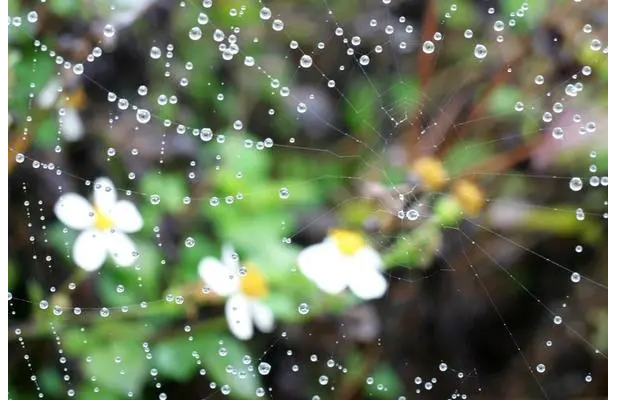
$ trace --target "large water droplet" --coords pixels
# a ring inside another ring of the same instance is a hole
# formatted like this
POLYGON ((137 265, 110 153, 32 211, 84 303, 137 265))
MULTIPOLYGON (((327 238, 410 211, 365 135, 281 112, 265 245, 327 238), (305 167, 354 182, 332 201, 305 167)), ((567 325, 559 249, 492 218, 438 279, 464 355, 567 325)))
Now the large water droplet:
POLYGON ((477 44, 474 49, 474 56, 479 59, 482 59, 486 57, 487 55, 487 48, 483 45, 481 44, 477 44))
POLYGON ((264 375, 268 375, 271 370, 271 366, 269 363, 265 362, 261 362, 258 366, 258 370, 259 374, 264 375))
POLYGON ((301 315, 305 315, 309 313, 310 309, 309 305, 306 303, 301 303, 298 307, 298 311, 301 315))
POLYGON ((429 54, 433 53, 435 50, 435 46, 433 42, 431 41, 425 41, 422 46, 422 49, 424 53, 429 54))
POLYGON ((304 54, 300 59, 300 65, 304 68, 308 68, 312 66, 313 61, 311 56, 304 54))
POLYGON ((570 189, 573 191, 579 191, 582 189, 583 185, 582 179, 578 177, 574 177, 570 180, 569 185, 570 189))

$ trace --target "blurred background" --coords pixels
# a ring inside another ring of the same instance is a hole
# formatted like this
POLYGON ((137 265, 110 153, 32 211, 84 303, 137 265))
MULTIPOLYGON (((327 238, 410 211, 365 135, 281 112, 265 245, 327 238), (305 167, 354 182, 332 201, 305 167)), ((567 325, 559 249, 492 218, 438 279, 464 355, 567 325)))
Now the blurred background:
POLYGON ((128 0, 9 1, 9 317, 9 398, 149 399, 258 398, 289 399, 528 399, 607 398, 607 1, 422 0, 206 1, 128 0), (64 191, 91 197, 93 180, 103 175, 113 180, 120 197, 132 201, 144 219, 143 230, 130 235, 141 255, 134 267, 117 267, 110 258, 96 272, 81 271, 69 256, 77 233, 57 220, 52 207, 64 191), (297 269, 296 259, 301 249, 322 241, 331 227, 360 231, 383 258, 388 287, 385 297, 364 302, 348 291, 334 296, 322 292, 297 269), (243 342, 231 334, 224 315, 225 299, 205 290, 197 266, 204 256, 220 257, 224 243, 233 244, 241 260, 256 264, 270 289, 264 301, 276 317, 276 329, 243 342), (213 130, 209 142, 202 127, 213 130))

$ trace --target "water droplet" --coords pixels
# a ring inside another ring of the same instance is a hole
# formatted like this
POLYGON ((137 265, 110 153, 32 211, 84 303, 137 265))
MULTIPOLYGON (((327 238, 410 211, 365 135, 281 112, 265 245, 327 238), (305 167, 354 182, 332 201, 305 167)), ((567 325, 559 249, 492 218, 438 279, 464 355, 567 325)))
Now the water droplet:
POLYGON ((46 300, 41 300, 39 304, 39 307, 44 310, 48 308, 49 304, 46 300))
POLYGON ((264 375, 268 375, 271 370, 271 366, 269 363, 265 362, 261 362, 258 366, 258 370, 259 374, 264 375))
POLYGON ((283 30, 284 26, 284 25, 283 21, 279 19, 275 19, 273 22, 272 26, 273 30, 278 31, 279 31, 283 30))
POLYGON ((536 371, 539 373, 544 373, 546 369, 545 365, 540 363, 536 367, 536 371))
POLYGON ((75 75, 79 75, 83 74, 84 70, 84 68, 83 64, 79 63, 78 63, 73 66, 73 72, 75 75))
POLYGON ((299 313, 303 315, 305 315, 309 313, 310 309, 309 305, 306 303, 301 303, 298 308, 299 313))
POLYGON ((279 193, 279 197, 284 200, 289 198, 290 197, 290 193, 288 189, 289 188, 284 187, 280 189, 279 193))
POLYGON ((439 370, 443 372, 445 372, 446 371, 448 367, 446 363, 441 363, 439 366, 439 370))
POLYGON ((483 45, 481 44, 477 44, 474 49, 474 56, 479 59, 482 59, 486 57, 487 55, 487 48, 483 45))
POLYGON ((160 196, 156 194, 152 194, 150 197, 150 201, 153 205, 157 205, 159 204, 161 200, 160 196))
POLYGON ((304 54, 300 59, 300 65, 304 68, 308 68, 312 66, 313 61, 311 56, 304 54))
POLYGON ((28 22, 33 23, 37 22, 38 18, 38 13, 35 11, 31 11, 27 14, 27 18, 28 22))
POLYGON ((137 121, 143 124, 145 124, 149 122, 151 118, 151 114, 148 110, 144 109, 138 109, 136 113, 136 117, 137 121))
POLYGON ((573 272, 571 275, 571 281, 575 283, 578 283, 581 279, 581 275, 577 272, 573 272))
POLYGON ((435 46, 433 42, 431 41, 425 41, 422 46, 422 49, 424 53, 429 54, 433 53, 435 50, 435 46))
POLYGON ((264 7, 260 9, 259 15, 262 20, 269 20, 271 17, 271 11, 269 8, 265 7, 264 7))
POLYGON ((191 248, 195 246, 195 239, 191 237, 187 237, 185 240, 185 246, 189 248, 191 248))
POLYGON ((321 375, 318 380, 321 385, 327 385, 329 381, 329 380, 328 376, 324 375, 321 375))
POLYGON ((150 50, 150 57, 153 59, 158 59, 160 58, 162 54, 161 50, 157 46, 153 46, 150 50))
POLYGON ((201 39, 202 35, 202 31, 199 27, 195 26, 196 27, 191 28, 189 32, 189 37, 190 39, 195 41, 201 39))
POLYGON ((406 216, 408 220, 413 221, 417 220, 418 219, 420 215, 418 211, 415 209, 411 209, 406 212, 406 216))
POLYGON ((569 186, 571 190, 576 192, 581 190, 583 187, 583 183, 580 177, 574 177, 570 180, 569 185, 569 186))
POLYGON ((110 314, 110 310, 107 308, 103 307, 102 309, 101 307, 100 313, 101 317, 108 317, 110 314))
POLYGON ((200 138, 205 142, 210 141, 213 137, 213 133, 212 129, 208 128, 202 128, 200 131, 200 138))
POLYGON ((109 24, 106 24, 104 27, 103 32, 106 37, 112 37, 114 36, 116 31, 113 25, 109 24))

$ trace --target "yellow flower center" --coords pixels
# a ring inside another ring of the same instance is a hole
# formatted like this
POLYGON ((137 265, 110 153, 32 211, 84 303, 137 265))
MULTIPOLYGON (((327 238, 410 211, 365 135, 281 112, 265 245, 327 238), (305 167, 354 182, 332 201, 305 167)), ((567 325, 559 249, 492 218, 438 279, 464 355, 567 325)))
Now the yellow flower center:
POLYGON ((244 276, 240 278, 240 286, 241 290, 246 296, 259 299, 267 295, 269 291, 267 284, 260 270, 255 266, 250 263, 246 264, 247 272, 244 276))
POLYGON ((87 97, 83 89, 84 88, 78 88, 67 96, 65 105, 72 107, 76 109, 82 109, 87 102, 87 97))
MULTIPOLYGON (((363 236, 359 233, 347 230, 339 229, 333 229, 329 231, 329 235, 334 241, 340 251, 344 254, 349 256, 354 254, 361 248, 366 246, 366 242, 363 236)), ((327 263, 324 260, 323 263, 327 263)))
POLYGON ((448 175, 442 164, 438 159, 431 157, 422 157, 414 162, 413 167, 414 172, 423 183, 427 190, 432 191, 440 190, 444 186, 448 179, 448 175))
POLYGON ((95 205, 95 216, 94 225, 97 229, 104 230, 108 230, 114 227, 115 224, 111 217, 110 217, 97 207, 95 205))

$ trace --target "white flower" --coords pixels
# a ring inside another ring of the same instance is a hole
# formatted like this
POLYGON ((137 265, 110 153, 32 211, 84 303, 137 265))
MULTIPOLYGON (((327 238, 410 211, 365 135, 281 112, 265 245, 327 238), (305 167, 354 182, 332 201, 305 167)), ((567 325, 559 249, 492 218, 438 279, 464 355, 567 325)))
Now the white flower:
POLYGON ((356 296, 365 300, 383 297, 387 289, 387 281, 381 273, 382 269, 382 261, 378 252, 368 245, 361 234, 346 230, 332 230, 326 238, 320 243, 308 246, 299 253, 297 262, 299 268, 304 275, 311 280, 322 290, 330 294, 338 294, 348 287, 356 296))
POLYGON ((138 255, 135 245, 125 233, 131 233, 139 231, 142 227, 143 223, 142 217, 134 205, 130 201, 122 200, 117 201, 116 190, 110 179, 102 177, 94 180, 94 206, 79 194, 73 193, 67 193, 61 196, 54 206, 54 212, 58 219, 72 229, 82 230, 74 243, 72 251, 72 258, 79 267, 87 271, 95 271, 101 267, 109 253, 116 263, 121 266, 129 266, 133 264, 138 255))
POLYGON ((66 104, 59 96, 62 89, 62 79, 56 76, 45 86, 36 98, 37 105, 42 108, 50 108, 55 106, 59 109, 64 108, 63 116, 60 113, 61 121, 61 136, 67 140, 73 142, 78 140, 84 135, 85 131, 83 123, 77 107, 73 105, 76 102, 81 103, 85 101, 85 97, 82 90, 77 91, 71 98, 67 98, 66 104))
POLYGON ((238 338, 244 340, 250 339, 253 335, 253 325, 263 332, 271 332, 274 327, 274 317, 272 311, 267 305, 260 301, 268 292, 267 284, 259 270, 251 264, 245 267, 240 267, 238 256, 230 245, 224 245, 222 249, 222 256, 221 260, 211 257, 206 257, 201 260, 198 267, 198 272, 201 278, 212 291, 222 297, 227 297, 225 308, 225 314, 231 332, 238 338))

